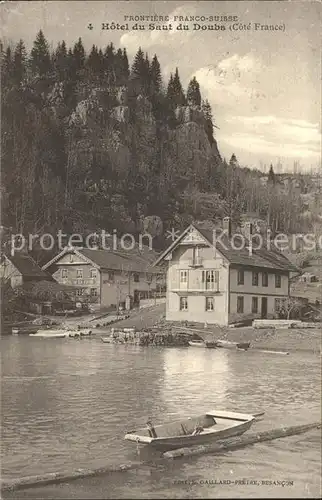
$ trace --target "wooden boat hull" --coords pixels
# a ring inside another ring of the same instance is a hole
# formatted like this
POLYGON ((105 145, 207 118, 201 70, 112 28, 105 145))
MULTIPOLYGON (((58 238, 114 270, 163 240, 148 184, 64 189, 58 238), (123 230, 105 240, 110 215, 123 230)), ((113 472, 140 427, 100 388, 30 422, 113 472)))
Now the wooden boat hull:
POLYGON ((109 343, 109 344, 113 343, 113 340, 111 338, 107 337, 101 337, 101 341, 104 343, 109 343))
POLYGON ((82 336, 87 336, 91 335, 92 331, 89 329, 83 330, 51 329, 46 329, 42 330, 38 330, 38 332, 30 335, 31 337, 50 338, 67 338, 71 337, 78 338, 82 336))
POLYGON ((205 415, 167 424, 155 426, 156 437, 151 437, 147 429, 139 429, 137 432, 133 431, 126 434, 125 439, 134 442, 149 445, 160 451, 165 451, 183 447, 188 447, 211 442, 224 440, 228 438, 241 435, 249 429, 255 420, 255 416, 228 412, 210 412, 205 415), (200 434, 192 435, 195 425, 201 423, 203 430, 200 434), (207 422, 211 424, 211 419, 216 421, 216 425, 207 425, 207 422), (171 435, 172 432, 178 435, 171 435))
POLYGON ((218 348, 237 349, 241 349, 246 350, 250 347, 250 343, 248 342, 236 343, 238 342, 231 342, 222 340, 218 340, 217 342, 217 346, 218 348))
POLYGON ((217 346, 217 342, 205 342, 206 348, 215 349, 217 346))
POLYGON ((199 347, 204 348, 206 347, 206 344, 204 342, 200 341, 189 341, 189 346, 195 347, 199 347))

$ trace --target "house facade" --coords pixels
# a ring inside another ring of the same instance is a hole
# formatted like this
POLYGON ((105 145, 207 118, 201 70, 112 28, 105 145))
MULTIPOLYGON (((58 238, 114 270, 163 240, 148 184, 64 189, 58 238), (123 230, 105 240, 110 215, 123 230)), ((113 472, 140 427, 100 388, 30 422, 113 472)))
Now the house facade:
POLYGON ((255 318, 276 318, 280 306, 280 302, 289 296, 289 282, 290 272, 294 271, 294 267, 280 252, 263 249, 259 250, 250 249, 249 240, 240 236, 240 240, 245 243, 243 249, 235 236, 233 246, 230 233, 230 221, 226 219, 224 223, 224 234, 222 230, 220 240, 216 236, 219 231, 204 230, 193 225, 189 226, 169 248, 155 261, 158 266, 163 260, 168 262, 167 278, 166 319, 170 321, 187 321, 223 325, 255 318))
POLYGON ((42 268, 49 271, 57 282, 72 287, 75 291, 76 302, 86 302, 98 306, 119 308, 120 304, 127 308, 140 299, 152 294, 157 290, 161 272, 156 268, 151 268, 149 262, 138 256, 129 254, 125 255, 106 250, 94 249, 66 248, 42 268))

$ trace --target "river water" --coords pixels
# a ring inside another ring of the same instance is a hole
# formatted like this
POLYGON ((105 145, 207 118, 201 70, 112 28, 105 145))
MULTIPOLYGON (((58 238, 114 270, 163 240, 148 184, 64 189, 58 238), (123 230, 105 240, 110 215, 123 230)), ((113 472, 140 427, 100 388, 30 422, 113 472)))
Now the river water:
MULTIPOLYGON (((249 351, 243 352, 219 349, 143 347, 103 344, 99 338, 83 339, 36 339, 25 336, 6 336, 1 338, 2 374, 2 479, 9 479, 44 473, 97 467, 141 460, 136 445, 122 440, 126 430, 144 426, 148 416, 156 423, 199 414, 215 408, 249 412, 265 411, 265 418, 255 426, 259 430, 313 422, 321 420, 321 361, 318 355, 297 353, 286 356, 249 351)), ((217 456, 202 456, 153 468, 145 466, 136 471, 108 476, 108 490, 104 476, 46 488, 17 492, 11 498, 181 498, 303 497, 308 498, 318 497, 321 491, 321 432, 317 431, 257 445, 217 456), (258 484, 237 484, 242 478, 258 484)))

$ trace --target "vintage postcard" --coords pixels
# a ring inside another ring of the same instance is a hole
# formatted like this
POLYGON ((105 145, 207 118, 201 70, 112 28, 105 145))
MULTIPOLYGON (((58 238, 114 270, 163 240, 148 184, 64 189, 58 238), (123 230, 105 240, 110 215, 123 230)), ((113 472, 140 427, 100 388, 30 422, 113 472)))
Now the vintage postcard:
POLYGON ((4 499, 297 498, 321 498, 321 337, 322 315, 321 94, 321 1, 36 1, 1 1, 1 237, 0 268, 1 312, 1 494, 4 499))

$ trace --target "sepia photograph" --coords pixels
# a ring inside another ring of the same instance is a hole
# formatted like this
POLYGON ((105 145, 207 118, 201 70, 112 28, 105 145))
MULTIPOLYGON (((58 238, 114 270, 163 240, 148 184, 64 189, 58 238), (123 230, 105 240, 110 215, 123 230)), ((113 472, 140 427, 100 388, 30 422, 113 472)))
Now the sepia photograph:
POLYGON ((254 498, 321 498, 322 241, 321 86, 321 1, 304 1, 84 0, 4 1, 0 3, 1 132, 0 211, 1 493, 2 500, 254 498))

